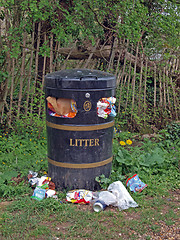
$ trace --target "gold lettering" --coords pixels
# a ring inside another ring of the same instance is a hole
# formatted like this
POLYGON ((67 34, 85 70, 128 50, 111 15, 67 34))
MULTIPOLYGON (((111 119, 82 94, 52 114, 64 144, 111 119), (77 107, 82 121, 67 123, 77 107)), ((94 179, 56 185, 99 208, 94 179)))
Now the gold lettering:
POLYGON ((82 147, 82 145, 83 139, 78 139, 80 143, 79 146, 82 147))
POLYGON ((87 147, 87 145, 88 139, 83 139, 85 142, 85 147, 87 147))
POLYGON ((99 139, 70 139, 70 146, 83 147, 83 146, 86 147, 98 146, 100 145, 99 143, 99 139))
POLYGON ((94 146, 94 139, 90 139, 89 142, 89 146, 94 146))
POLYGON ((99 139, 95 139, 95 146, 99 146, 99 139))
POLYGON ((70 139, 70 146, 74 146, 73 141, 74 140, 70 139))

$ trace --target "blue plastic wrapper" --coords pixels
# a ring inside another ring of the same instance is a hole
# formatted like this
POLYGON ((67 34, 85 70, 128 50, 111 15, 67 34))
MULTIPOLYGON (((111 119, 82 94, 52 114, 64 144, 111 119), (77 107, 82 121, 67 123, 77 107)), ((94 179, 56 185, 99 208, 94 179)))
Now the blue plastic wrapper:
POLYGON ((130 189, 132 192, 141 192, 146 186, 147 188, 147 184, 143 183, 139 178, 137 174, 133 175, 132 177, 127 180, 126 184, 130 189))
POLYGON ((37 200, 41 200, 45 198, 46 192, 46 190, 39 187, 36 187, 34 191, 32 196, 30 197, 37 200))

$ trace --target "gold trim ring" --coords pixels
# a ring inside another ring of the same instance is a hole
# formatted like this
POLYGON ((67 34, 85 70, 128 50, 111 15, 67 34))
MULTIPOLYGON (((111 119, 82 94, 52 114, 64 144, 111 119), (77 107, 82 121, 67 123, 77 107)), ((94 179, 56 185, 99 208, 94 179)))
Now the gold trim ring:
POLYGON ((64 168, 75 168, 77 169, 92 168, 103 166, 111 162, 112 162, 113 157, 109 158, 100 162, 90 163, 82 164, 84 163, 80 164, 76 164, 68 163, 58 162, 53 160, 49 158, 48 157, 48 162, 52 164, 53 165, 64 168))
POLYGON ((60 125, 56 124, 46 121, 46 125, 49 127, 61 130, 74 131, 91 131, 104 129, 109 128, 113 126, 114 126, 114 121, 113 121, 106 123, 102 124, 88 125, 81 126, 77 125, 60 125))

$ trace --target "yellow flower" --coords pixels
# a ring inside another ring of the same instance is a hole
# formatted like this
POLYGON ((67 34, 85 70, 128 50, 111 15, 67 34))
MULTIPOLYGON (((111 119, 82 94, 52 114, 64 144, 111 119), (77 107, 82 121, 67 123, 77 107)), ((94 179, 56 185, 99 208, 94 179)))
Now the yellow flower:
POLYGON ((131 143, 133 142, 129 139, 125 141, 127 142, 126 143, 129 145, 133 144, 131 143))
POLYGON ((29 140, 32 141, 32 139, 29 140))
POLYGON ((41 163, 43 160, 44 159, 41 159, 41 163))
POLYGON ((120 145, 123 146, 127 144, 123 141, 120 141, 120 145))
POLYGON ((44 170, 44 174, 47 174, 46 170, 45 172, 44 170))
POLYGON ((39 161, 36 161, 36 165, 38 162, 39 161))
POLYGON ((5 164, 5 162, 2 163, 5 164))

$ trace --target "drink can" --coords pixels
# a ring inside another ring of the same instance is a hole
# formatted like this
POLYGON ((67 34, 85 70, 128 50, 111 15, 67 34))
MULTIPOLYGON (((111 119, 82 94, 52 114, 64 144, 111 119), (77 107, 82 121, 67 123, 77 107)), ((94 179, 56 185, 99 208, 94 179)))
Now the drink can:
POLYGON ((99 200, 98 200, 94 203, 93 208, 95 212, 98 212, 103 211, 106 207, 107 206, 103 201, 99 200))

